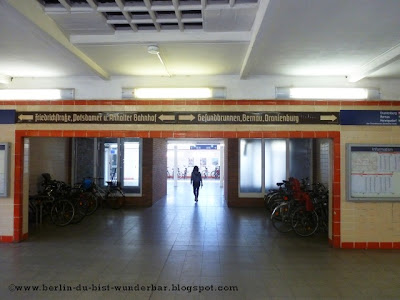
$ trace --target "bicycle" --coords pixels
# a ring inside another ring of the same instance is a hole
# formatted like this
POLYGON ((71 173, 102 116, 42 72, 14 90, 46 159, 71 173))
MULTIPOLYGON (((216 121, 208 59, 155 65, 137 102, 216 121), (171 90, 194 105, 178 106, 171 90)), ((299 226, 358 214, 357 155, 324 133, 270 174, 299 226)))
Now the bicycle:
MULTIPOLYGON (((305 189, 308 185, 306 180, 301 180, 301 183, 297 178, 290 177, 288 181, 284 181, 283 184, 277 184, 279 189, 271 192, 270 198, 266 197, 264 199, 267 208, 273 209, 271 216, 272 226, 280 232, 285 233, 292 231, 295 225, 301 224, 295 222, 293 216, 295 212, 300 213, 304 211, 299 209, 298 207, 302 208, 304 205, 308 205, 311 200, 309 194, 305 189), (281 188, 284 184, 285 188, 281 188)), ((305 224, 306 228, 310 226, 305 224)))
POLYGON ((67 199, 68 189, 66 184, 60 181, 52 180, 50 174, 46 173, 42 173, 43 180, 42 185, 43 190, 36 196, 31 198, 30 201, 32 201, 36 216, 36 222, 42 223, 43 216, 49 215, 53 223, 58 226, 65 226, 71 223, 74 217, 75 213, 75 209, 73 203, 67 199))
POLYGON ((271 215, 271 220, 273 227, 277 230, 282 233, 287 233, 293 230, 292 223, 292 216, 294 212, 298 206, 298 201, 295 199, 292 199, 285 201, 280 204, 276 207, 274 209, 271 215))
POLYGON ((71 222, 72 224, 76 224, 82 221, 84 217, 88 215, 93 214, 97 207, 97 201, 94 196, 84 191, 84 190, 80 184, 70 189, 70 193, 69 200, 74 206, 75 213, 73 218, 71 222))
POLYGON ((286 180, 281 181, 283 182, 277 183, 278 189, 270 189, 266 195, 264 195, 264 204, 268 212, 273 212, 273 211, 277 206, 285 201, 290 200, 288 199, 292 197, 292 192, 290 188, 290 182, 286 180))
POLYGON ((311 194, 310 202, 304 205, 297 208, 292 215, 292 226, 295 232, 299 235, 305 237, 310 236, 317 232, 318 229, 324 232, 328 232, 328 216, 329 212, 328 205, 328 191, 321 183, 316 184, 311 194))
POLYGON ((203 178, 207 178, 209 175, 208 169, 209 168, 205 167, 203 173, 202 174, 203 178))
POLYGON ((125 202, 125 195, 123 191, 120 186, 120 182, 116 181, 107 181, 107 186, 105 190, 101 186, 97 185, 95 181, 98 179, 104 179, 102 178, 85 178, 85 180, 89 179, 93 179, 92 184, 90 191, 96 197, 97 201, 102 203, 105 202, 113 209, 119 209, 124 206, 125 202))
POLYGON ((186 179, 187 177, 187 168, 185 168, 183 173, 178 172, 178 177, 179 175, 180 173, 180 175, 179 179, 180 178, 186 179))
POLYGON ((218 166, 214 168, 216 169, 215 170, 211 172, 210 177, 217 179, 221 178, 220 177, 220 167, 218 166))

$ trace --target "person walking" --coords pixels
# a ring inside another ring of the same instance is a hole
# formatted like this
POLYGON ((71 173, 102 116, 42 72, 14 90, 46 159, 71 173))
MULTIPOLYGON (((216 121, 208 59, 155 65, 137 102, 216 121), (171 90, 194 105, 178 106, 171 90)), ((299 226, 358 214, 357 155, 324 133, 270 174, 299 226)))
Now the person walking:
POLYGON ((196 203, 198 200, 199 190, 200 186, 202 187, 203 185, 201 173, 200 174, 198 166, 194 166, 191 176, 191 183, 193 186, 193 191, 195 198, 196 203))

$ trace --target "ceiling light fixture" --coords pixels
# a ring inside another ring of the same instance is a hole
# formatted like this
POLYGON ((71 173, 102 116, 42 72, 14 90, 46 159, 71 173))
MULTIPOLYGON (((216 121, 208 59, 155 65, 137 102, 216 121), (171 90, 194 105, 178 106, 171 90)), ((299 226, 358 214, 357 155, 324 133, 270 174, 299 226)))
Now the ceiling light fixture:
POLYGON ((0 100, 58 100, 62 99, 63 100, 73 100, 75 96, 74 95, 74 89, 0 89, 0 100))
POLYGON ((157 55, 157 56, 164 68, 168 76, 171 77, 171 75, 168 70, 161 56, 159 47, 156 45, 149 45, 147 49, 148 53, 153 55, 157 55))
POLYGON ((209 98, 218 99, 226 99, 226 92, 225 88, 134 88, 132 89, 123 89, 122 94, 122 99, 211 99, 209 98))
POLYGON ((352 100, 375 99, 380 99, 380 94, 378 89, 360 88, 291 88, 278 87, 276 90, 276 99, 307 99, 336 100, 352 100))

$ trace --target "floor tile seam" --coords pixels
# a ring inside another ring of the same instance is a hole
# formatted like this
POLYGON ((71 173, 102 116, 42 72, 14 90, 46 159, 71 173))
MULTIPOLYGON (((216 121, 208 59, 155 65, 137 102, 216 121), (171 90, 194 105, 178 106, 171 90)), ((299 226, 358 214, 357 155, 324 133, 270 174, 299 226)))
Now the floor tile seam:
MULTIPOLYGON (((168 255, 164 261, 163 267, 162 268, 159 273, 157 277, 156 282, 157 284, 160 281, 161 277, 161 275, 165 269, 168 261, 171 256, 171 254, 173 250, 173 246, 172 246, 169 251, 168 255)), ((183 265, 183 263, 180 269, 180 280, 181 280, 183 265)), ((150 300, 154 292, 152 291, 149 297, 150 300)), ((185 253, 185 257, 186 259, 187 252, 186 250, 185 253)))

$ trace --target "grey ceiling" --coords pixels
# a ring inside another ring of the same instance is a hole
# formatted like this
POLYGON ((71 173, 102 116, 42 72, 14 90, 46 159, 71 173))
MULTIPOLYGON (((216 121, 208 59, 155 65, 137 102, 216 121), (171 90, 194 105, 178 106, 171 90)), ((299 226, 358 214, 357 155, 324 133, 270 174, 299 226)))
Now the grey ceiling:
POLYGON ((400 78, 400 0, 192 0, 0 0, 0 74, 15 77, 55 77, 97 75, 105 79, 115 76, 218 75, 236 75, 243 79, 260 75, 307 76, 347 76, 351 82, 370 77, 400 78), (149 45, 158 45, 160 57, 147 53, 149 45))

